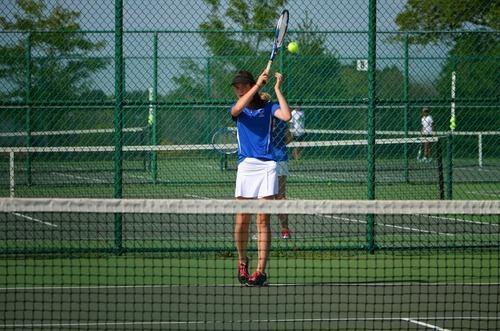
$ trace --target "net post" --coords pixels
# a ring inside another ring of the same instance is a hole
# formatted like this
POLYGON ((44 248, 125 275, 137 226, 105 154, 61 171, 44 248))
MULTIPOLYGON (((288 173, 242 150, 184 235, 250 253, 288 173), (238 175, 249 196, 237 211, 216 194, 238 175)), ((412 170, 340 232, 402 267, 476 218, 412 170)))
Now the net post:
POLYGON ((437 161, 438 181, 439 199, 444 201, 445 197, 444 180, 443 163, 442 142, 443 144, 442 139, 438 138, 437 145, 437 153, 436 157, 437 161))
MULTIPOLYGON (((367 147, 368 168, 367 171, 367 197, 370 201, 375 199, 375 119, 376 97, 376 13, 376 0, 369 0, 369 14, 368 49, 368 104, 367 147)), ((375 251, 375 247, 374 214, 367 214, 367 248, 369 252, 373 254, 375 251)))
MULTIPOLYGON (((32 66, 31 50, 32 44, 32 34, 28 32, 25 42, 25 58, 26 66, 25 81, 26 89, 25 100, 27 105, 26 112, 26 117, 25 121, 26 129, 26 147, 32 147, 31 111, 31 86, 32 76, 31 78, 32 66)), ((27 184, 29 187, 32 183, 32 174, 31 153, 28 151, 26 154, 26 177, 27 184)))
POLYGON ((228 165, 227 156, 226 154, 222 154, 221 156, 220 163, 220 167, 221 171, 228 170, 228 165))
POLYGON ((448 200, 452 200, 453 198, 453 135, 451 131, 447 136, 447 164, 446 185, 447 183, 446 198, 448 200))
POLYGON ((478 164, 481 169, 483 165, 483 159, 482 146, 483 148, 482 139, 482 135, 480 132, 478 135, 478 164))
MULTIPOLYGON (((115 0, 115 29, 114 33, 115 43, 115 52, 114 56, 115 64, 115 96, 114 119, 114 191, 113 197, 117 199, 121 199, 123 195, 123 109, 124 87, 123 45, 123 0, 115 0)), ((116 254, 121 254, 123 250, 122 223, 123 215, 120 213, 114 213, 114 249, 116 254)))
POLYGON ((15 196, 15 162, 14 157, 15 159, 14 151, 10 151, 9 154, 9 184, 10 198, 14 198, 15 196))

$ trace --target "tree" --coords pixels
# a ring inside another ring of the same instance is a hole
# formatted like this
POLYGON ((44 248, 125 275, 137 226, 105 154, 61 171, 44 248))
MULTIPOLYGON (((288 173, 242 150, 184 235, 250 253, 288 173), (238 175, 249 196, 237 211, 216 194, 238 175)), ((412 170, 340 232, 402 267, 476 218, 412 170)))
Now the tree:
POLYGON ((106 64, 105 60, 93 58, 89 56, 104 47, 104 42, 93 42, 84 33, 79 33, 80 27, 78 23, 79 12, 69 10, 57 5, 49 9, 44 0, 17 0, 16 2, 19 12, 14 16, 14 20, 10 21, 4 16, 0 16, 0 27, 5 31, 25 32, 21 35, 13 32, 14 36, 22 36, 12 40, 10 44, 0 46, 0 53, 0 78, 10 84, 9 97, 23 100, 26 94, 27 43, 31 48, 31 101, 62 100, 75 99, 90 90, 90 78, 92 74, 104 68, 106 64))
POLYGON ((397 16, 396 22, 401 30, 412 30, 421 31, 426 33, 412 34, 411 40, 415 43, 425 44, 442 42, 450 45, 450 51, 437 81, 437 89, 441 96, 449 97, 452 70, 457 73, 457 98, 477 99, 494 98, 498 99, 500 95, 500 90, 497 77, 500 70, 500 35, 497 31, 500 27, 500 5, 499 1, 481 0, 457 1, 453 0, 408 0, 404 11, 397 16))
POLYGON ((442 33, 442 31, 451 31, 471 27, 478 29, 483 29, 496 30, 500 29, 500 4, 498 1, 484 0, 469 0, 465 1, 447 0, 408 0, 404 10, 396 18, 396 23, 401 30, 410 31, 421 31, 425 33, 412 36, 412 41, 424 44, 431 42, 442 41, 453 41, 457 35, 448 33, 442 33))
MULTIPOLYGON (((257 1, 241 0, 231 0, 222 7, 220 0, 205 0, 210 9, 207 19, 200 27, 208 55, 204 63, 200 63, 198 59, 184 61, 181 67, 182 74, 175 78, 176 87, 168 97, 174 100, 190 99, 205 100, 233 100, 234 95, 229 83, 237 70, 248 70, 256 76, 264 69, 268 59, 274 35, 273 27, 287 0, 261 0, 257 1)), ((341 93, 345 90, 339 77, 341 65, 337 55, 326 47, 326 36, 314 32, 315 26, 307 15, 299 25, 300 33, 288 32, 287 41, 298 41, 300 49, 298 54, 288 54, 285 48, 278 54, 273 65, 273 71, 281 71, 285 76, 284 92, 291 103, 313 99, 332 100, 341 97, 341 93)), ((206 131, 214 130, 216 125, 231 125, 229 116, 220 116, 220 121, 213 118, 211 123, 205 116, 199 116, 200 112, 189 115, 185 111, 182 117, 186 124, 179 124, 180 127, 212 127, 206 131)), ((263 90, 273 94, 272 77, 271 82, 263 90)), ((315 121, 314 116, 322 116, 317 112, 310 112, 309 120, 315 121)), ((178 137, 187 133, 179 131, 178 137)), ((332 121, 322 120, 327 125, 332 121)), ((327 116, 332 116, 331 111, 327 116)))
POLYGON ((315 27, 314 23, 307 14, 304 19, 299 25, 298 30, 303 32, 294 36, 298 42, 300 50, 298 54, 294 55, 287 55, 285 58, 287 64, 286 71, 288 83, 287 97, 291 99, 308 100, 325 100, 341 99, 346 89, 341 78, 341 65, 337 55, 326 47, 326 36, 321 34, 314 33, 315 27))
MULTIPOLYGON (((500 72, 500 36, 498 32, 500 25, 500 5, 499 1, 481 0, 457 1, 453 0, 408 0, 404 11, 397 16, 396 22, 401 30, 421 31, 422 33, 411 34, 411 42, 420 44, 443 43, 450 47, 448 55, 437 80, 437 90, 442 98, 450 98, 452 71, 456 72, 456 100, 466 99, 469 104, 473 99, 480 104, 498 101, 500 94, 498 87, 498 72, 500 72)), ((481 123, 464 122, 459 121, 462 130, 466 126, 470 129, 496 129, 498 125, 498 112, 493 108, 480 109, 475 107, 473 118, 481 119, 481 123)), ((461 117, 467 116, 463 113, 466 108, 458 108, 461 117)))
MULTIPOLYGON (((206 63, 201 64, 192 60, 185 61, 182 65, 182 74, 174 79, 177 87, 169 97, 182 98, 186 97, 204 99, 210 98, 223 99, 229 99, 234 97, 231 91, 228 87, 233 74, 239 70, 249 70, 257 76, 265 65, 269 54, 274 34, 272 30, 283 5, 288 1, 284 0, 265 0, 259 1, 237 0, 230 0, 226 8, 222 8, 220 0, 204 0, 211 8, 206 22, 201 24, 200 29, 206 32, 202 35, 209 54, 206 63), (232 24, 238 27, 237 32, 227 27, 222 17, 229 18, 232 24)), ((274 69, 283 71, 286 76, 286 82, 287 96, 292 99, 335 98, 338 94, 340 87, 337 79, 340 71, 340 63, 337 56, 329 51, 325 45, 325 37, 311 32, 294 35, 289 33, 288 40, 298 40, 300 51, 298 55, 285 54, 285 49, 275 60, 274 69)), ((313 22, 307 16, 298 28, 302 31, 312 31, 314 27, 313 22)))

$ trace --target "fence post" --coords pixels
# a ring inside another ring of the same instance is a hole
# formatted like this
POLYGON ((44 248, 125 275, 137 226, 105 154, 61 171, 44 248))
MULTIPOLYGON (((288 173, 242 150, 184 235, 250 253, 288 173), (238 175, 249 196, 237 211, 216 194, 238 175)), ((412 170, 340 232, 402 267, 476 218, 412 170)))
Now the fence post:
MULTIPOLYGON (((369 200, 375 200, 375 119, 376 97, 376 71, 376 0, 369 0, 369 16, 368 47, 368 103, 367 148, 367 196, 369 200)), ((367 239, 368 249, 370 253, 374 253, 375 247, 374 214, 367 214, 367 239)))
MULTIPOLYGON (((32 147, 32 139, 31 116, 31 112, 32 108, 31 103, 31 97, 32 65, 31 50, 32 46, 31 37, 32 37, 31 33, 28 33, 25 43, 25 60, 26 64, 25 83, 26 87, 25 96, 26 106, 27 104, 25 124, 26 128, 26 147, 32 147)), ((26 154, 26 172, 27 184, 29 187, 32 183, 32 176, 31 153, 28 151, 26 154)))
MULTIPOLYGON (((404 95, 403 96, 405 104, 404 111, 404 137, 408 139, 408 124, 409 102, 409 53, 408 34, 405 34, 404 41, 404 86, 403 91, 404 95)), ((404 181, 409 184, 409 158, 408 145, 406 142, 404 145, 404 181)))
MULTIPOLYGON (((123 141, 123 98, 124 89, 123 52, 123 0, 115 0, 115 76, 115 95, 114 118, 114 144, 115 148, 114 153, 114 198, 119 199, 123 198, 123 153, 122 149, 123 141)), ((123 251, 122 230, 123 226, 121 213, 114 213, 115 245, 115 250, 118 255, 123 251)))
MULTIPOLYGON (((153 80, 152 103, 152 120, 149 124, 151 128, 151 145, 156 146, 157 144, 157 111, 158 79, 158 32, 154 32, 153 43, 153 80)), ((157 184, 157 151, 152 151, 151 158, 152 156, 152 163, 151 167, 153 183, 157 184)))

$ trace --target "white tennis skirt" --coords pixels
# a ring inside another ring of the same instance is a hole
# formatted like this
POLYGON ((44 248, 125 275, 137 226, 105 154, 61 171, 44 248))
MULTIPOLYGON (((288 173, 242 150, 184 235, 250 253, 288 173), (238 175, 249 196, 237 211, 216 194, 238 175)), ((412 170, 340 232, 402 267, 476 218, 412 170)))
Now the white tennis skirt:
POLYGON ((235 197, 254 198, 261 198, 276 195, 278 192, 278 179, 276 171, 276 161, 264 161, 253 158, 247 158, 238 165, 235 193, 235 197))

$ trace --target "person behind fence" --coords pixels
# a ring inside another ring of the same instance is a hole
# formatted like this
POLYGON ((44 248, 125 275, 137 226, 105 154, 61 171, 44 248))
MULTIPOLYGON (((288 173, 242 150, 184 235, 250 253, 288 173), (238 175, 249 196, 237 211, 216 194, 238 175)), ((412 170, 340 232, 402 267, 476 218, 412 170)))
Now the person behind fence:
MULTIPOLYGON (((273 148, 277 163, 278 189, 278 193, 275 199, 282 200, 286 199, 286 184, 289 173, 287 144, 293 140, 289 128, 288 123, 284 121, 275 118, 273 122, 273 148)), ((280 237, 283 239, 290 239, 290 232, 288 220, 288 214, 278 214, 278 217, 280 229, 280 237)))
MULTIPOLYGON (((289 127, 288 122, 283 121, 273 117, 272 128, 272 141, 273 151, 277 164, 278 188, 278 193, 276 196, 276 200, 281 200, 286 199, 286 186, 287 176, 289 175, 288 156, 287 144, 292 141, 292 136, 289 127)), ((280 230, 280 237, 283 239, 290 239, 290 232, 288 220, 288 214, 278 214, 278 218, 280 230)), ((265 92, 261 92, 260 95, 263 100, 271 101, 271 95, 265 92)), ((257 240, 259 236, 255 235, 251 239, 257 240)))
POLYGON ((423 107, 421 115, 421 135, 424 140, 422 144, 423 150, 423 157, 419 156, 419 161, 429 162, 432 160, 431 155, 431 142, 425 140, 425 138, 433 135, 434 129, 434 124, 433 119, 428 108, 429 107, 423 107))
MULTIPOLYGON (((305 115, 300 105, 296 105, 298 106, 292 111, 292 123, 293 141, 303 141, 305 137, 305 115)), ((300 159, 301 155, 301 151, 299 147, 294 147, 292 151, 292 155, 295 160, 300 159)))
MULTIPOLYGON (((279 103, 268 102, 262 98, 258 92, 261 87, 265 85, 269 78, 267 71, 262 72, 256 82, 249 71, 239 71, 233 79, 232 84, 237 101, 231 108, 231 115, 236 122, 238 134, 238 166, 235 193, 236 199, 274 199, 278 191, 278 180, 276 172, 276 163, 271 144, 272 140, 271 132, 273 116, 286 122, 292 118, 289 107, 281 89, 284 77, 279 73, 275 73, 276 82, 274 88, 279 103)), ((238 254, 238 279, 241 284, 253 286, 267 286, 267 277, 265 270, 269 254, 271 237, 269 215, 261 213, 257 214, 258 248, 258 260, 255 272, 250 275, 248 271, 249 261, 247 254, 247 248, 249 236, 250 214, 236 214, 235 229, 235 241, 238 254)))

